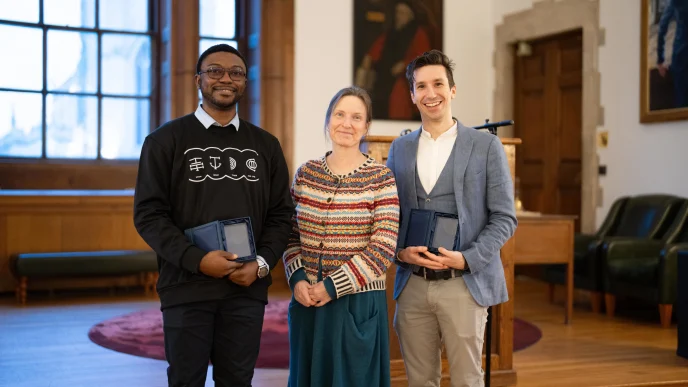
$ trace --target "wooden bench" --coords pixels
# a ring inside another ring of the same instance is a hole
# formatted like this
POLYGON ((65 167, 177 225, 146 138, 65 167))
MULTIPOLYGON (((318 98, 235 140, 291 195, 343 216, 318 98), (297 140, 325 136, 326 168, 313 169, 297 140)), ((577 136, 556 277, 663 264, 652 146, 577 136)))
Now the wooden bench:
POLYGON ((14 255, 11 262, 11 268, 18 282, 15 290, 17 299, 22 305, 26 305, 27 291, 29 278, 50 278, 67 277, 72 278, 83 277, 139 275, 146 295, 154 294, 158 275, 157 257, 153 251, 139 250, 115 250, 113 251, 56 252, 40 253, 25 253, 14 255))

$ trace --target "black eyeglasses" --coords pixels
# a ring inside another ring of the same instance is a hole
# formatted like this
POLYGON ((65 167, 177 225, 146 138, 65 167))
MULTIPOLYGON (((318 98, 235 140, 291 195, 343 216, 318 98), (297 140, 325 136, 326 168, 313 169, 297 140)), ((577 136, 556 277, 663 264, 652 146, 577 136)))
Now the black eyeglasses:
POLYGON ((204 71, 200 71, 198 75, 205 73, 207 74, 209 78, 214 79, 220 79, 224 76, 225 72, 229 73, 230 80, 238 81, 242 81, 246 80, 246 74, 243 70, 239 69, 227 69, 219 67, 211 67, 204 71))

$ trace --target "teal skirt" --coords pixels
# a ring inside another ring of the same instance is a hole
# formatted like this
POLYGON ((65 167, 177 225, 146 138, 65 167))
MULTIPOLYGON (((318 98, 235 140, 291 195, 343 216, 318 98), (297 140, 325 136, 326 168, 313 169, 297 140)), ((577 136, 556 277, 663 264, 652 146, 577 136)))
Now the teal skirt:
POLYGON ((370 291, 344 296, 321 307, 305 307, 292 298, 289 308, 290 370, 288 387, 320 387, 324 386, 339 387, 390 387, 390 364, 387 304, 385 291, 370 291))

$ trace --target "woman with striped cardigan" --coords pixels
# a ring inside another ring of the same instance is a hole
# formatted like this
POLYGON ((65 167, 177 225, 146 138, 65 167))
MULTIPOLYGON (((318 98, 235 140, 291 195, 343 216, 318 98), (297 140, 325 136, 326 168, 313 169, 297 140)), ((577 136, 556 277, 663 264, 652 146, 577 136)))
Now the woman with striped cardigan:
POLYGON ((396 247, 399 217, 399 203, 395 180, 390 170, 359 150, 360 141, 367 133, 372 119, 370 98, 364 90, 356 87, 341 89, 331 100, 325 119, 325 132, 332 142, 332 149, 324 157, 304 163, 296 173, 291 191, 296 207, 291 235, 284 257, 287 279, 294 295, 289 307, 290 351, 289 387, 334 387, 373 386, 388 387, 390 383, 390 366, 387 309, 385 286, 386 272, 393 261, 396 247))

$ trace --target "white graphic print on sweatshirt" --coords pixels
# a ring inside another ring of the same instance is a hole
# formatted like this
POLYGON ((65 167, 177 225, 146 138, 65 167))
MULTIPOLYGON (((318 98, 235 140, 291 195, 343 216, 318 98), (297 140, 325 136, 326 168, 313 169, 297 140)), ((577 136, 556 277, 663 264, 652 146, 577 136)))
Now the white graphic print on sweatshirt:
POLYGON ((244 179, 250 182, 260 181, 255 171, 259 168, 258 161, 258 152, 251 149, 239 149, 230 147, 222 149, 215 147, 208 147, 206 148, 189 148, 184 152, 188 169, 189 177, 189 181, 196 183, 204 182, 206 179, 217 180, 228 178, 234 180, 244 179))

